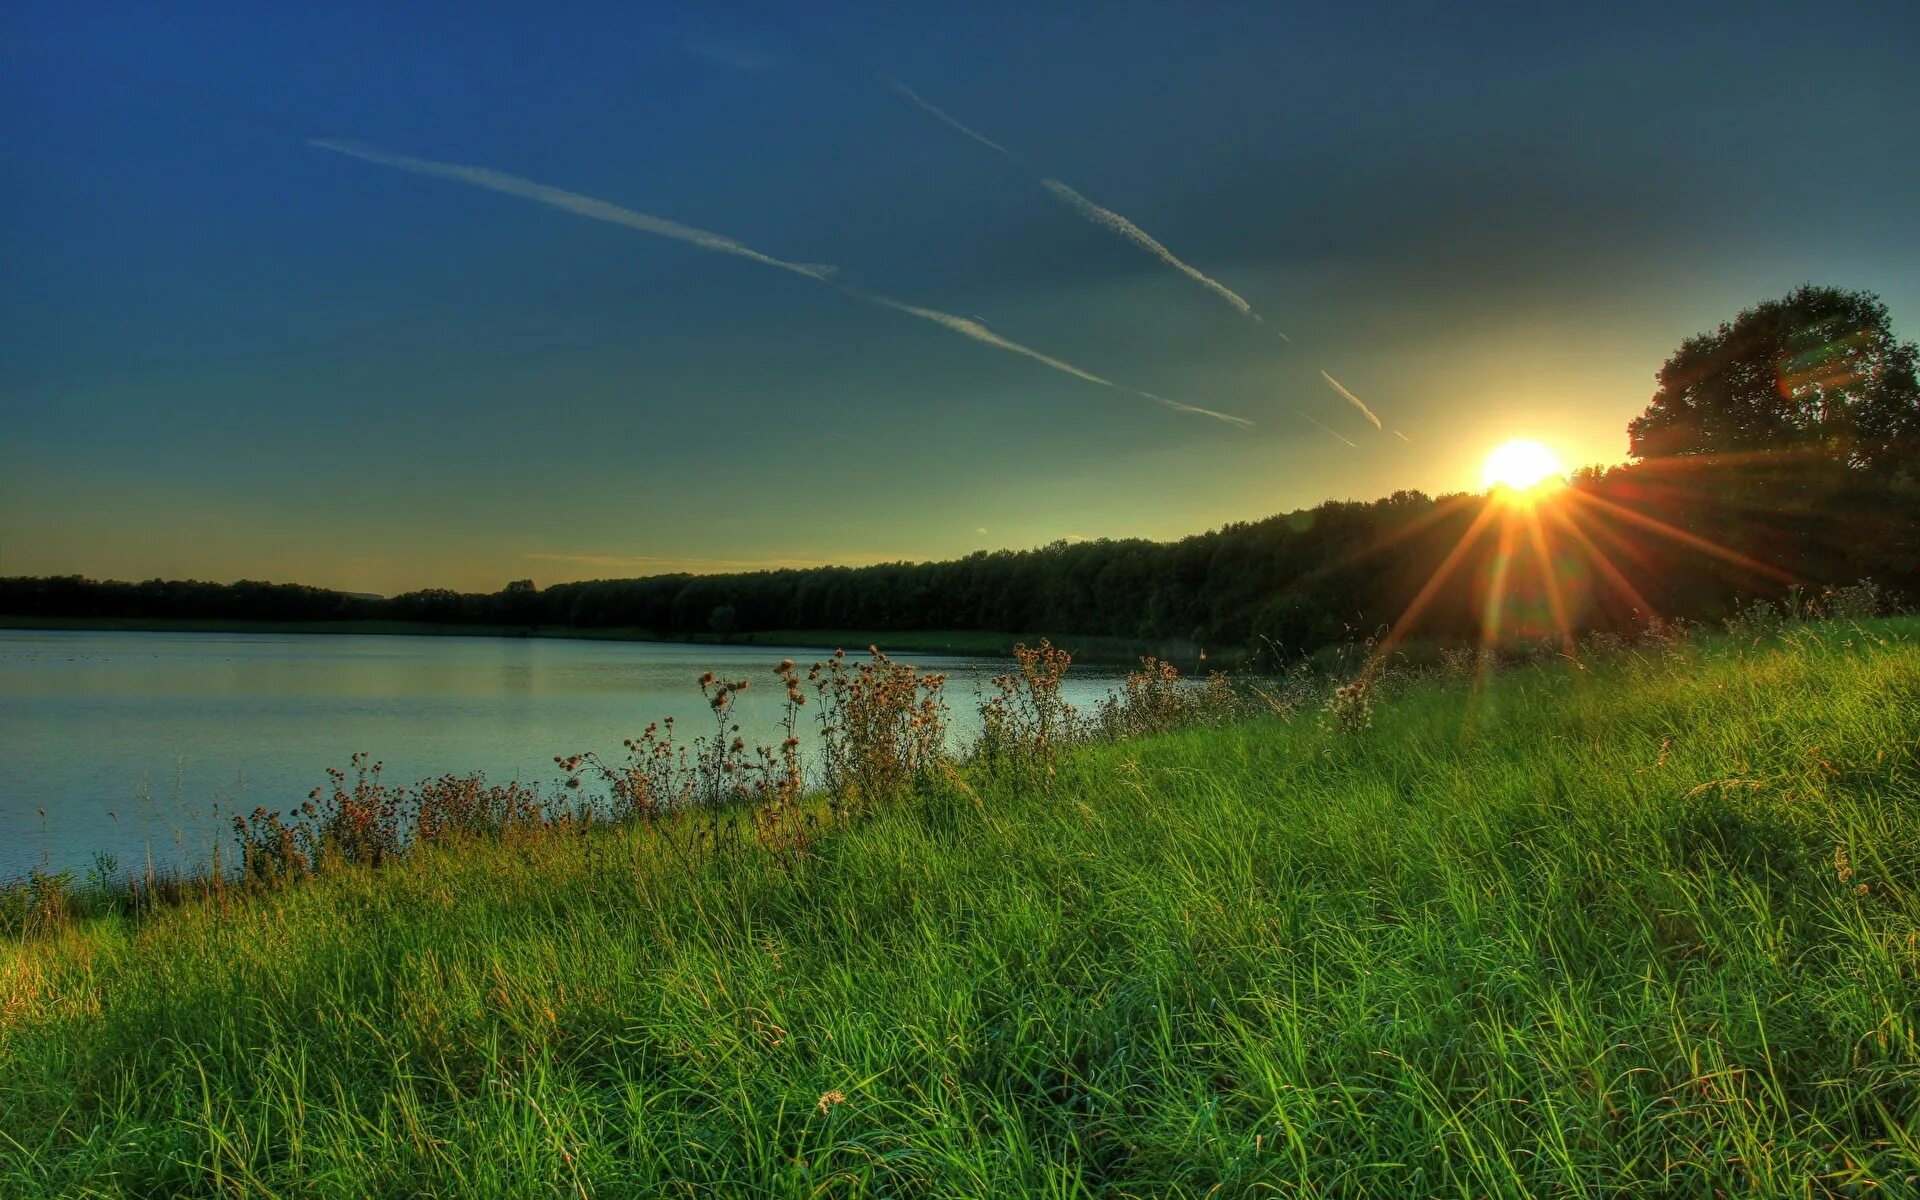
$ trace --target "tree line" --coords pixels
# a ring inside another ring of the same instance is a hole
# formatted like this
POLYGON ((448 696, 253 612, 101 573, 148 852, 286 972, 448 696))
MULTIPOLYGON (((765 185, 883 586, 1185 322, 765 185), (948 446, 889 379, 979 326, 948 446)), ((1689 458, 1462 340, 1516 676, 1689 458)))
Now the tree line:
POLYGON ((102 582, 76 577, 0 579, 0 612, 6 615, 292 621, 383 620, 529 628, 640 629, 665 638, 782 630, 983 631, 1068 638, 1087 635, 1266 653, 1306 652, 1381 632, 1455 642, 1629 629, 1655 618, 1715 619, 1746 598, 1870 578, 1896 593, 1920 594, 1920 395, 1913 344, 1893 338, 1885 307, 1869 293, 1805 287, 1685 342, 1659 373, 1654 401, 1627 428, 1634 463, 1577 472, 1564 491, 1529 505, 1499 495, 1398 493, 1368 502, 1338 501, 1163 543, 1120 538, 973 554, 951 561, 585 581, 538 588, 523 579, 490 594, 428 589, 380 599, 285 583, 102 582))

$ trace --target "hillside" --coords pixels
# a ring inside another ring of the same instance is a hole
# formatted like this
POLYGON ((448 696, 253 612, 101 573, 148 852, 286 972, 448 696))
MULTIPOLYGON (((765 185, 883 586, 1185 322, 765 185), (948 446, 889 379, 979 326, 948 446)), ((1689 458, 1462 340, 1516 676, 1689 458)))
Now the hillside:
POLYGON ((1919 882, 1914 854, 1920 794, 1920 621, 1795 626, 1739 642, 1649 644, 1576 665, 1560 659, 1479 678, 1432 676, 1386 691, 1374 702, 1072 749, 1053 778, 967 768, 787 854, 674 840, 674 822, 429 848, 378 871, 349 867, 297 886, 164 910, 139 922, 98 916, 37 940, 0 942, 0 1186, 6 1195, 1178 1195, 1449 1196, 1914 1194, 1920 1187, 1919 882))

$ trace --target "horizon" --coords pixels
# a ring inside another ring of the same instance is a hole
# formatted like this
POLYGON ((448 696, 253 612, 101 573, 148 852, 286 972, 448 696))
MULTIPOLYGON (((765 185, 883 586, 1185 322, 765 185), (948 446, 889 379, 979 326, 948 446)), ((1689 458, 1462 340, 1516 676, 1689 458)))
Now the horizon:
POLYGON ((598 1196, 1829 1195, 1920 1189, 1920 859, 1920 297, 1918 4, 1246 5, 607 5, 22 3, 0 15, 0 221, 9 230, 0 385, 0 1193, 10 1196, 598 1196))
POLYGON ((1542 442, 1566 467, 1620 462, 1657 368, 1682 341, 1804 281, 1878 292, 1903 337, 1920 327, 1920 279, 1885 264, 1920 259, 1903 199, 1915 192, 1920 85, 1904 61, 1920 12, 1861 3, 1811 25, 1796 6, 1611 9, 1607 14, 1440 12, 1409 4, 1344 13, 1181 14, 945 13, 940 37, 882 6, 765 7, 723 18, 675 7, 473 24, 445 8, 253 15, 27 5, 9 13, 0 47, 6 102, 37 117, 1 149, 0 213, 14 230, 0 412, 0 575, 283 580, 386 597, 414 589, 913 562, 1103 538, 1166 541, 1341 499, 1478 490, 1487 453, 1516 438, 1542 442))
MULTIPOLYGON (((587 575, 547 581, 533 580, 540 589, 571 583, 618 582, 683 576, 694 577, 830 569, 859 570, 872 567, 917 566, 954 562, 977 555, 1042 553, 1060 547, 1136 541, 1163 546, 1219 534, 1230 526, 1282 521, 1330 505, 1379 503, 1387 496, 1364 498, 1354 497, 1330 497, 1313 504, 1218 524, 1165 537, 1126 535, 1091 537, 1068 535, 1035 545, 982 547, 959 554, 934 558, 890 558, 861 562, 828 561, 765 565, 700 564, 697 559, 687 568, 644 572, 636 575, 587 575)), ((431 583, 397 592, 385 593, 330 587, 295 578, 271 579, 237 576, 230 579, 200 579, 185 577, 118 578, 87 575, 80 571, 49 575, 0 575, 0 578, 82 578, 97 583, 136 584, 149 582, 200 583, 227 586, 243 583, 308 586, 356 597, 387 600, 411 591, 452 590, 472 594, 494 594, 531 576, 501 582, 500 586, 450 589, 431 583)), ((1480 496, 1494 489, 1490 486, 1478 489, 1464 488, 1432 495, 1415 489, 1397 489, 1441 502, 1456 496, 1480 496)), ((609 560, 611 566, 624 560, 609 560)))

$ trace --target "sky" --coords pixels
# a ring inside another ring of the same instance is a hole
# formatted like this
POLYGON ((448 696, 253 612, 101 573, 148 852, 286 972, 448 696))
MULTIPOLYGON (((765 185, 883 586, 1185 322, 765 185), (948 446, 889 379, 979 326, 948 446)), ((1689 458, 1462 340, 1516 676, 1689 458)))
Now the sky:
POLYGON ((1570 464, 1618 461, 1660 364, 1682 339, 1805 281, 1878 291, 1903 337, 1920 334, 1919 6, 1909 3, 1614 5, 851 5, 51 4, 15 0, 0 18, 0 574, 290 580, 365 592, 952 556, 1090 537, 1174 537, 1336 499, 1477 489, 1485 453, 1510 437, 1541 440, 1570 464))

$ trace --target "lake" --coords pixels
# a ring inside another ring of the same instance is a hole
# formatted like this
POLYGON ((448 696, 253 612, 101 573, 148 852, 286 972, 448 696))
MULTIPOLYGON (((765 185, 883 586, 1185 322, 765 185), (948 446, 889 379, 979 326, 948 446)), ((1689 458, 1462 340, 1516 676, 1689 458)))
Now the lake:
MULTIPOLYGON (((775 744, 779 692, 771 670, 785 656, 804 666, 827 655, 820 650, 526 638, 0 630, 0 879, 13 879, 36 867, 85 871, 100 853, 114 855, 121 868, 204 864, 234 811, 294 807, 358 750, 384 762, 384 780, 402 785, 442 774, 481 771, 494 781, 559 782, 553 756, 592 751, 615 763, 623 758, 622 742, 658 718, 677 717, 684 738, 707 730, 712 720, 695 681, 703 671, 752 680, 738 717, 747 741, 775 744)), ((948 674, 953 743, 969 742, 978 729, 977 698, 1006 660, 898 654, 899 660, 948 674)), ((1069 675, 1068 700, 1088 708, 1113 690, 1115 672, 1077 668, 1069 675)))

